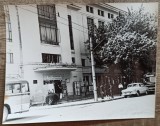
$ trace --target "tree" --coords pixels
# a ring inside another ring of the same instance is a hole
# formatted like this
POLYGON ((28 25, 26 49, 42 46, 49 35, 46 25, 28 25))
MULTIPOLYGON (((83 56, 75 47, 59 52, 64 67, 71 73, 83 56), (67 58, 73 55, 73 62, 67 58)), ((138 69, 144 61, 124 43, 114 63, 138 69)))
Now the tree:
POLYGON ((96 29, 92 30, 93 45, 94 51, 94 55, 96 63, 96 65, 101 66, 107 65, 108 67, 112 64, 119 64, 122 74, 125 75, 131 82, 131 78, 134 72, 134 67, 136 63, 138 63, 144 68, 145 72, 151 71, 152 65, 151 59, 152 60, 156 57, 152 58, 150 57, 151 53, 155 53, 156 48, 157 36, 157 18, 155 14, 146 13, 145 14, 143 6, 138 11, 128 10, 128 13, 123 14, 119 13, 119 15, 110 22, 109 21, 105 27, 100 27, 96 29))

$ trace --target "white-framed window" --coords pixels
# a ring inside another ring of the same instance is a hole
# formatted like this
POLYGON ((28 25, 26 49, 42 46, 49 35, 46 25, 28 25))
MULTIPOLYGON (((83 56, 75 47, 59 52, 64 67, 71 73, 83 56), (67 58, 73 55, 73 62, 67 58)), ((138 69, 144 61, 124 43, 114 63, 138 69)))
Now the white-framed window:
POLYGON ((98 15, 105 17, 104 16, 104 11, 98 9, 98 15))
POLYGON ((86 11, 92 13, 94 13, 93 7, 89 6, 86 6, 86 11))
POLYGON ((6 62, 12 64, 13 62, 13 53, 7 53, 6 58, 6 62))

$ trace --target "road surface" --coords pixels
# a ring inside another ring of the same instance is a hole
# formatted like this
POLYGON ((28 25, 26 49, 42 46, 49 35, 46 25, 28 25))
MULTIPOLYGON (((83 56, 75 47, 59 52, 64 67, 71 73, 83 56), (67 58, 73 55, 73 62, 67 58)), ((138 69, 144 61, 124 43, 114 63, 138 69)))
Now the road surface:
POLYGON ((27 112, 16 114, 12 114, 8 116, 8 119, 4 124, 28 123, 47 122, 71 121, 78 120, 96 120, 115 119, 136 118, 153 118, 155 113, 155 95, 146 95, 148 96, 144 96, 136 97, 126 98, 110 101, 100 102, 96 103, 79 105, 73 106, 61 107, 57 105, 55 105, 47 107, 46 106, 40 107, 33 107, 27 112))

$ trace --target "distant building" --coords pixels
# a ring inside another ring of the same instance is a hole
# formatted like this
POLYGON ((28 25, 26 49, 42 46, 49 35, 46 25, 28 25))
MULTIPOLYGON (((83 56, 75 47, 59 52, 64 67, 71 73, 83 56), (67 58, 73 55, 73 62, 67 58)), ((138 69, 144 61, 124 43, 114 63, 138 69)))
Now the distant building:
MULTIPOLYGON (((40 94, 45 97, 49 91, 55 91, 54 81, 59 80, 62 84, 65 90, 63 93, 69 95, 80 95, 83 91, 79 88, 84 86, 85 81, 85 86, 88 85, 88 91, 92 92, 93 88, 91 78, 91 64, 88 56, 90 56, 89 52, 85 46, 84 42, 88 39, 88 31, 89 25, 93 24, 100 25, 105 25, 109 21, 116 17, 119 12, 124 13, 126 12, 106 4, 83 5, 65 4, 58 4, 54 5, 16 5, 9 5, 5 7, 6 13, 6 32, 7 36, 6 51, 6 80, 19 79, 23 79, 28 81, 30 85, 31 96, 32 96, 34 101, 38 100, 37 93, 40 97, 40 94)), ((97 76, 104 73, 104 69, 96 68, 96 72, 97 76)))

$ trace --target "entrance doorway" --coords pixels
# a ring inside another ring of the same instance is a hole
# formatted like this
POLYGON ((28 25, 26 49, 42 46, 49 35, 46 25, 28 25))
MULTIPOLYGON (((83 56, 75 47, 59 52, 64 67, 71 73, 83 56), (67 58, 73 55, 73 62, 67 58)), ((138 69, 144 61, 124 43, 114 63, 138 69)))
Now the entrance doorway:
POLYGON ((62 88, 62 81, 60 80, 54 80, 54 85, 55 93, 58 94, 58 95, 60 99, 60 93, 61 95, 63 91, 62 88))

